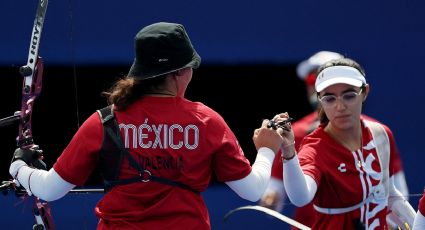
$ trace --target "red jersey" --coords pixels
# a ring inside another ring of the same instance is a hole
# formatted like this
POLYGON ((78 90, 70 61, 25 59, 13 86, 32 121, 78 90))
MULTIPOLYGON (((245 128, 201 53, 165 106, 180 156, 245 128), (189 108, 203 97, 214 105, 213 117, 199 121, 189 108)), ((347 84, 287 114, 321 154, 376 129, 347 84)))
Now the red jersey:
MULTIPOLYGON (((311 176, 317 183, 317 191, 313 200, 314 205, 324 208, 345 208, 353 206, 360 203, 371 195, 370 194, 379 183, 382 173, 378 155, 377 156, 376 147, 369 129, 365 127, 362 120, 362 138, 363 148, 353 151, 351 151, 346 148, 329 136, 324 130, 325 125, 321 125, 309 135, 305 137, 301 146, 298 156, 304 174, 311 176)), ((374 199, 370 202, 351 212, 335 215, 330 215, 317 212, 312 228, 317 229, 329 229, 333 228, 344 229, 355 229, 353 222, 360 221, 366 225, 368 229, 385 229, 387 226, 386 220, 387 206, 387 199, 383 198, 381 199, 374 199)), ((392 133, 388 127, 384 126, 389 138, 390 144, 390 166, 394 164, 393 161, 396 151, 395 142, 392 133)), ((393 171, 389 169, 389 175, 393 175, 393 171)))
MULTIPOLYGON (((304 137, 312 132, 319 125, 318 116, 318 112, 312 112, 299 120, 293 123, 292 124, 292 129, 294 133, 295 149, 298 151, 304 137)), ((273 163, 272 172, 272 177, 283 180, 283 166, 282 161, 280 157, 276 157, 273 163)), ((394 174, 403 170, 401 159, 397 148, 395 149, 396 153, 393 159, 392 164, 390 168, 392 167, 394 174)), ((361 118, 372 121, 377 121, 372 118, 365 115, 361 115, 361 118)))
MULTIPOLYGON (((318 116, 318 112, 312 112, 306 116, 296 122, 292 123, 292 127, 294 134, 295 146, 296 150, 298 150, 305 136, 309 134, 319 125, 318 116)), ((294 219, 303 224, 310 227, 312 226, 316 213, 313 207, 312 202, 302 207, 297 207, 294 215, 294 219)), ((283 181, 283 165, 280 157, 276 157, 273 163, 272 172, 272 177, 277 178, 283 181)), ((392 158, 390 168, 392 168, 394 174, 403 170, 402 164, 398 150, 395 147, 395 154, 391 156, 392 158)), ((361 115, 361 117, 367 120, 376 121, 376 120, 365 115, 361 115)))
MULTIPOLYGON (((148 170, 154 175, 182 183, 200 192, 204 191, 207 187, 214 171, 219 181, 229 181, 241 179, 248 175, 251 171, 251 167, 233 133, 220 115, 205 105, 179 97, 151 97, 147 96, 131 105, 124 111, 116 111, 115 115, 119 125, 124 144, 131 154, 142 167, 148 170)), ((141 182, 124 185, 116 186, 99 201, 95 210, 96 214, 100 219, 98 229, 210 229, 209 217, 205 203, 200 195, 188 190, 151 181, 146 183, 141 182)), ((103 128, 98 114, 95 113, 88 118, 75 135, 67 147, 55 163, 54 168, 61 177, 68 182, 77 185, 82 185, 96 166, 99 158, 99 151, 103 141, 103 128)), ((138 175, 137 171, 129 165, 128 161, 124 160, 121 169, 120 178, 130 178, 138 175)))

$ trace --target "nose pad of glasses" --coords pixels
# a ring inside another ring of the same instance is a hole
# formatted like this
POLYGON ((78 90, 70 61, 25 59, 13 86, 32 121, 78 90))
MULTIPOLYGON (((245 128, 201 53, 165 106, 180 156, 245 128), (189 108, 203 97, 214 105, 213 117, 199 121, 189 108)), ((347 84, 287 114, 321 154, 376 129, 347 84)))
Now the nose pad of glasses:
POLYGON ((344 98, 339 97, 337 98, 336 99, 334 103, 336 104, 334 106, 337 108, 346 108, 347 106, 346 102, 342 99, 344 98))

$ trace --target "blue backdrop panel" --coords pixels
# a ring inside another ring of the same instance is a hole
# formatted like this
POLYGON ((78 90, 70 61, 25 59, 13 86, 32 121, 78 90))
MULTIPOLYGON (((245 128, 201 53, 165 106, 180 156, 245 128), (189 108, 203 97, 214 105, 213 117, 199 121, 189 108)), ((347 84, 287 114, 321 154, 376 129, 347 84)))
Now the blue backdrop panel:
MULTIPOLYGON (((207 204, 210 215, 212 229, 228 230, 239 229, 264 229, 265 226, 269 229, 289 229, 289 225, 263 213, 255 211, 244 211, 236 212, 225 221, 223 218, 229 211, 241 206, 248 205, 255 205, 251 202, 245 201, 240 198, 226 186, 222 185, 214 185, 202 194, 207 204)), ((95 229, 97 224, 97 218, 94 213, 94 207, 103 194, 67 194, 63 199, 48 203, 50 204, 55 223, 57 229, 95 229)), ((31 215, 32 199, 23 201, 12 194, 1 200, 0 207, 2 210, 1 225, 1 229, 30 229, 34 223, 33 216, 31 215)), ((290 216, 293 209, 293 205, 288 205, 283 213, 290 216)))

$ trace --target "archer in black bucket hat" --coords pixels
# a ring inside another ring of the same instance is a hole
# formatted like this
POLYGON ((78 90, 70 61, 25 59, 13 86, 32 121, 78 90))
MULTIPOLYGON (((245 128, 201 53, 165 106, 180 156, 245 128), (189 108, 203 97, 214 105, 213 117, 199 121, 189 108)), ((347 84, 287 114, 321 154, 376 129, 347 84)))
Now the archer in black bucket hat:
POLYGON ((246 157, 235 135, 221 115, 201 102, 188 100, 184 95, 193 77, 193 68, 199 66, 200 59, 191 44, 182 26, 177 24, 159 23, 144 28, 136 35, 136 58, 129 76, 118 78, 109 90, 102 93, 107 99, 108 106, 97 110, 86 120, 56 162, 57 170, 52 174, 44 170, 31 167, 21 167, 37 160, 32 156, 39 156, 38 149, 17 149, 8 171, 17 181, 34 182, 21 185, 36 196, 47 201, 60 198, 57 194, 64 194, 77 184, 86 181, 94 168, 100 168, 106 194, 97 204, 95 211, 99 218, 97 229, 161 229, 184 230, 212 230, 207 205, 201 197, 201 193, 207 189, 214 172, 218 175, 220 181, 226 182, 241 198, 251 201, 258 200, 268 184, 273 161, 283 143, 283 138, 278 131, 267 127, 268 120, 262 121, 260 128, 256 129, 252 139, 258 152, 254 168, 246 157), (74 157, 77 149, 80 157, 74 157), (74 175, 69 177, 63 175, 74 175))
POLYGON ((183 25, 174 23, 160 22, 145 27, 139 31, 135 37, 135 59, 127 76, 133 77, 140 80, 144 79, 153 78, 165 74, 173 72, 186 67, 198 68, 201 62, 201 58, 192 45, 183 25))

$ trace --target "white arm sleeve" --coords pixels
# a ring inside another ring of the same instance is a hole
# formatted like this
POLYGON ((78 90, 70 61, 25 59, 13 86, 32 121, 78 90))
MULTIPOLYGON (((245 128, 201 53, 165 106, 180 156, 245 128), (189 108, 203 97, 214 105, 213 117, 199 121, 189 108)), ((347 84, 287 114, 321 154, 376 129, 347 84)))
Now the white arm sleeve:
POLYGON ((33 194, 35 196, 43 200, 47 201, 51 201, 56 200, 62 197, 68 193, 76 185, 69 183, 61 178, 53 168, 48 171, 31 168, 25 164, 25 162, 19 160, 12 163, 10 167, 10 172, 17 172, 17 177, 15 178, 19 183, 22 186, 26 189, 29 195, 33 194))
POLYGON ((412 230, 421 230, 425 229, 425 217, 418 209, 418 211, 414 220, 413 226, 412 230))
POLYGON ((409 226, 413 226, 413 222, 415 217, 415 211, 411 205, 409 203, 403 196, 400 191, 397 190, 394 185, 394 178, 393 176, 389 178, 389 190, 388 207, 390 210, 390 212, 388 216, 390 220, 397 224, 401 227, 405 226, 405 224, 408 224, 409 226))
MULTIPOLYGON (((393 175, 394 180, 394 184, 395 188, 399 191, 405 200, 408 201, 409 199, 408 189, 407 186, 404 173, 405 172, 401 171, 393 175)), ((389 213, 391 214, 387 215, 387 223, 394 229, 398 229, 398 225, 397 222, 398 217, 396 215, 389 213)))
POLYGON ((297 155, 294 158, 288 161, 284 161, 284 172, 283 170, 284 177, 283 182, 284 180, 284 185, 287 195, 292 203, 297 206, 301 207, 311 202, 317 190, 317 185, 313 178, 307 175, 303 174, 297 155))
POLYGON ((394 185, 398 191, 402 192, 401 193, 407 201, 409 198, 409 193, 405 177, 405 175, 403 171, 399 171, 399 172, 393 175, 394 179, 394 185))
POLYGON ((265 147, 261 147, 258 151, 256 159, 252 166, 252 170, 249 175, 244 178, 237 180, 225 182, 230 188, 238 194, 242 198, 254 202, 259 200, 267 187, 268 186, 271 174, 271 169, 275 155, 271 149, 265 147))
POLYGON ((283 210, 284 202, 285 198, 286 200, 286 194, 283 183, 283 180, 277 178, 271 177, 269 184, 261 199, 265 199, 267 196, 275 194, 275 206, 273 207, 268 207, 273 209, 276 211, 280 212, 283 210))
POLYGON ((284 187, 283 182, 282 180, 277 178, 271 177, 268 187, 267 186, 266 190, 263 195, 264 197, 266 194, 273 193, 278 193, 276 194, 280 197, 278 198, 283 201, 286 197, 286 193, 284 187))

